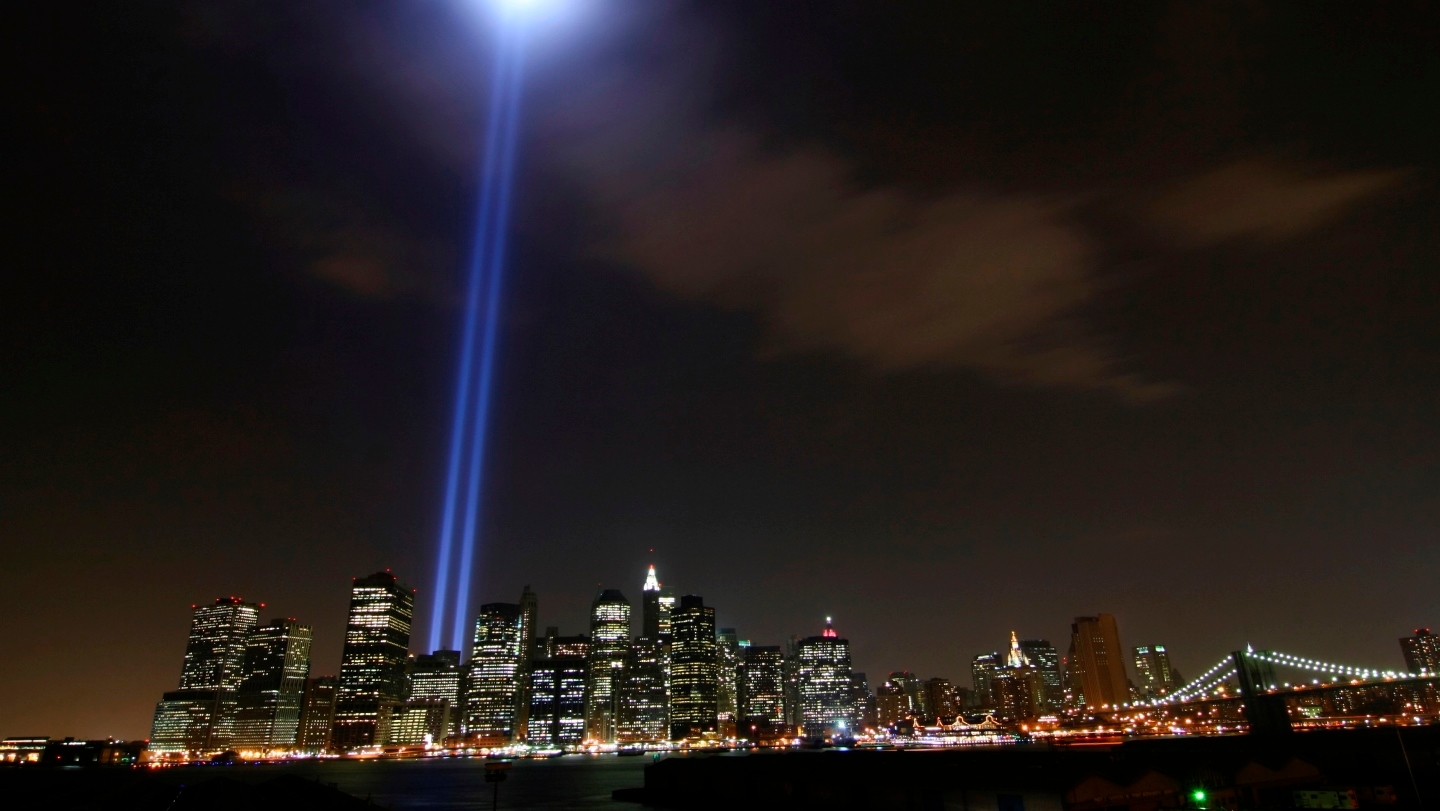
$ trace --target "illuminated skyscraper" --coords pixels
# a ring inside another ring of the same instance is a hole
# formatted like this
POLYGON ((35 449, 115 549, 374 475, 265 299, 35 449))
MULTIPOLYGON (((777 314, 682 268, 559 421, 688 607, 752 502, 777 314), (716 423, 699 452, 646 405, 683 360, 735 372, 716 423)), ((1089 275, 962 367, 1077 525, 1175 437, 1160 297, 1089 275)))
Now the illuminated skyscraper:
POLYGON ((506 603, 483 604, 476 619, 466 682, 463 732, 486 745, 503 745, 514 740, 521 657, 522 616, 519 605, 506 603))
POLYGON ((630 643, 631 605, 619 590, 606 589, 592 602, 591 617, 591 638, 587 679, 586 739, 604 743, 615 742, 616 695, 615 682, 624 666, 630 643))
POLYGON ((617 741, 623 743, 648 743, 669 740, 668 705, 665 680, 665 646, 656 640, 640 637, 631 645, 616 684, 617 696, 617 741))
POLYGON ((1047 639, 1031 639, 1018 641, 1019 649, 1032 666, 1039 670, 1043 686, 1041 698, 1045 714, 1058 713, 1064 706, 1064 687, 1058 651, 1047 639))
POLYGON ((1166 648, 1160 644, 1134 647, 1134 662, 1138 683, 1137 688, 1146 698, 1157 698, 1166 694, 1179 686, 1177 677, 1172 667, 1166 648))
POLYGON ((1423 672, 1431 674, 1440 673, 1440 637, 1431 632, 1430 628, 1417 628, 1412 637, 1401 638, 1400 643, 1408 671, 1412 673, 1419 673, 1423 672))
POLYGON ((585 657, 569 656, 533 659, 530 677, 530 709, 527 742, 535 746, 563 748, 581 745, 584 738, 586 701, 585 692, 587 666, 585 657))
POLYGON ((681 598, 679 607, 672 615, 670 682, 669 686, 671 735, 674 740, 717 732, 718 708, 717 646, 714 608, 704 606, 701 596, 686 595, 681 598))
POLYGON ((849 694, 851 705, 850 719, 853 730, 873 729, 876 725, 877 716, 875 702, 875 698, 868 685, 866 674, 862 672, 852 671, 850 678, 850 689, 849 694))
POLYGON ((334 676, 307 678, 302 699, 302 706, 299 724, 298 747, 305 751, 315 753, 323 752, 331 748, 331 738, 334 722, 338 682, 334 676))
MULTIPOLYGON (((462 683, 461 656, 458 651, 446 650, 436 650, 433 654, 416 656, 409 666, 409 689, 407 701, 445 702, 447 719, 445 734, 458 734, 461 726, 461 687, 462 683)), ((436 742, 444 735, 435 737, 436 742)))
POLYGON ((668 589, 663 589, 658 580, 654 565, 650 565, 642 588, 642 619, 640 636, 661 642, 668 641, 671 630, 671 616, 674 606, 674 595, 668 595, 668 589))
POLYGON ((888 679, 876 690, 877 722, 880 727, 893 728, 901 721, 912 716, 910 700, 903 686, 892 679, 888 679))
POLYGON ((520 600, 521 626, 521 659, 520 670, 517 677, 519 688, 517 695, 517 713, 516 736, 517 740, 525 740, 529 708, 529 667, 534 655, 534 643, 537 630, 538 598, 527 584, 523 589, 520 600))
POLYGON ((743 649, 738 681, 740 698, 740 736, 752 740, 777 737, 784 733, 786 725, 784 689, 784 656, 780 646, 748 646, 743 649))
MULTIPOLYGON (((952 683, 947 678, 935 677, 925 681, 923 687, 929 714, 939 718, 951 719, 961 712, 961 708, 958 695, 952 683)), ((925 722, 934 724, 933 719, 927 717, 925 722)))
POLYGON ((979 655, 972 660, 972 684, 976 706, 980 709, 993 709, 997 706, 992 687, 992 683, 997 669, 1002 666, 1003 660, 998 652, 979 655))
POLYGON ((389 707, 403 699, 405 690, 405 671, 413 612, 414 591, 398 583, 396 575, 387 571, 354 580, 339 678, 336 713, 332 742, 333 748, 350 751, 381 745, 385 739, 384 725, 388 720, 389 707))
POLYGON ((800 642, 798 654, 798 674, 802 721, 806 735, 816 737, 848 734, 853 728, 853 703, 851 699, 851 665, 848 639, 839 638, 828 617, 822 635, 808 637, 800 642))
POLYGON ((1068 657, 1070 689, 1077 703, 1091 710, 1119 705, 1130 700, 1128 679, 1117 624, 1113 614, 1100 614, 1092 617, 1077 617, 1072 626, 1072 640, 1068 657))
POLYGON ((238 597, 219 598, 211 605, 195 606, 178 690, 166 693, 157 705, 152 726, 150 750, 159 754, 193 756, 227 749, 232 735, 236 708, 235 693, 242 680, 247 641, 258 620, 259 605, 245 603, 238 597))
POLYGON ((899 686, 905 694, 906 700, 906 715, 912 715, 922 722, 933 723, 933 719, 929 717, 931 712, 926 700, 921 680, 910 671, 895 671, 890 673, 887 681, 899 686))
POLYGON ((236 694, 237 708, 235 731, 230 747, 239 750, 293 749, 296 745, 303 694, 309 671, 312 629, 292 619, 276 619, 257 628, 249 634, 242 680, 236 694))
POLYGON ((738 704, 738 678, 741 650, 736 628, 720 628, 717 633, 717 730, 721 737, 729 739, 737 736, 738 704))

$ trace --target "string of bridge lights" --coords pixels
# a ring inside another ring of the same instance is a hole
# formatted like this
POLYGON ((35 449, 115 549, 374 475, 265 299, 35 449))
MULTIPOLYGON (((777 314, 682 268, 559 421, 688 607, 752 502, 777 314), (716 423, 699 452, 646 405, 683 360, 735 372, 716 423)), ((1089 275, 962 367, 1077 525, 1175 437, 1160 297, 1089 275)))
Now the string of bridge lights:
POLYGON ((1283 653, 1271 651, 1255 651, 1250 654, 1258 659, 1272 663, 1337 676, 1353 676, 1361 679, 1380 678, 1397 678, 1400 674, 1393 671, 1384 671, 1327 663, 1283 653))

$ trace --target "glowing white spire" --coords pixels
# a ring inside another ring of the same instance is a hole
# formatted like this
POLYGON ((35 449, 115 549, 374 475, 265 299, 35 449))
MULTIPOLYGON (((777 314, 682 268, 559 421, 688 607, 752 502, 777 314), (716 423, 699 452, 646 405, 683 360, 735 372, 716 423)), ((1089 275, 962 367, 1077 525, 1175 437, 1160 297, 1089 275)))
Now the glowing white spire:
POLYGON ((1030 662, 1021 649, 1017 637, 1016 632, 1011 631, 1010 650, 1007 656, 1007 665, 1011 667, 1025 666, 1029 666, 1030 662))
POLYGON ((660 585, 657 578, 655 566, 652 563, 649 567, 642 591, 660 591, 660 585))

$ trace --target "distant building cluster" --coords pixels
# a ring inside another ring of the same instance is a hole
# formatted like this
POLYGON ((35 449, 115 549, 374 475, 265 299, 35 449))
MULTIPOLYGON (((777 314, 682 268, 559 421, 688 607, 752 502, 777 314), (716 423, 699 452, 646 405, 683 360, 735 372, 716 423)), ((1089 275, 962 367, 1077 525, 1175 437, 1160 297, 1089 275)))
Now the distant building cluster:
MULTIPOLYGON (((968 689, 942 677, 922 678, 908 671, 893 671, 871 691, 865 674, 853 670, 849 643, 827 618, 819 633, 773 645, 755 645, 716 623, 715 609, 697 595, 677 595, 661 585, 651 565, 642 585, 638 636, 632 636, 632 605, 620 590, 604 589, 592 602, 587 633, 562 635, 558 627, 537 628, 538 596, 526 585, 517 602, 481 605, 467 652, 441 649, 417 656, 409 651, 415 594, 388 571, 353 580, 339 676, 310 674, 311 628, 291 618, 260 621, 261 606, 230 596, 194 608, 179 684, 156 705, 150 741, 151 756, 187 759, 229 750, 244 754, 358 752, 422 746, 508 747, 567 750, 596 746, 641 747, 743 740, 761 745, 870 736, 987 736, 1002 728, 1029 728, 1159 700, 1183 687, 1165 645, 1123 647, 1114 615, 1075 617, 1066 654, 1046 639, 1022 639, 1012 631, 1007 649, 974 656, 968 689)), ((1400 643, 1412 673, 1433 673, 1440 668, 1440 638, 1421 628, 1400 643)))

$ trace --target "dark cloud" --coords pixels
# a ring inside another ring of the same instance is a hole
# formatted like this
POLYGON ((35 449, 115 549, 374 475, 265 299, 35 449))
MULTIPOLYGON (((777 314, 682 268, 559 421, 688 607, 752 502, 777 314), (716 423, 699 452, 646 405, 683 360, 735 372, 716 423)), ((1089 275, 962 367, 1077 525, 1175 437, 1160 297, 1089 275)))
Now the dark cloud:
POLYGON ((1307 173, 1273 160, 1254 158, 1225 164, 1176 184, 1156 201, 1149 214, 1168 233, 1187 245, 1204 245, 1240 239, 1276 241, 1290 238, 1338 219, 1355 206, 1400 183, 1406 174, 1396 171, 1334 171, 1327 173, 1307 173))
POLYGON ((743 134, 716 133, 684 139, 684 155, 669 157, 646 185, 632 176, 622 189, 600 183, 595 192, 618 222, 617 237, 603 249, 673 294, 760 313, 769 327, 768 352, 836 351, 881 372, 921 368, 968 368, 1009 383, 1110 390, 1127 399, 1145 402, 1169 390, 1120 371, 1101 342, 1086 335, 1075 316, 1097 293, 1092 271, 1095 250, 1091 238, 1068 218, 1071 202, 970 188, 926 198, 897 187, 861 187, 844 158, 817 147, 772 155, 743 134))

